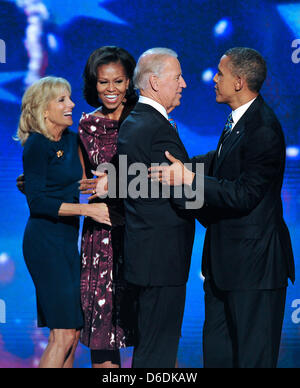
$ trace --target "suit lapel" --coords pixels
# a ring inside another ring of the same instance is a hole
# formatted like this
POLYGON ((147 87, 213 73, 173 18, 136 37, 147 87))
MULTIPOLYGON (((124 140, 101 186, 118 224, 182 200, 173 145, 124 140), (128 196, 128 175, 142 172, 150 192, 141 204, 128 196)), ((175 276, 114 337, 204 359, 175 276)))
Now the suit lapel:
POLYGON ((172 127, 173 132, 174 130, 175 135, 178 140, 178 141, 182 148, 184 152, 187 159, 189 160, 189 156, 184 145, 181 140, 179 136, 178 132, 176 132, 172 127))
POLYGON ((225 143, 222 147, 220 154, 220 157, 216 156, 216 165, 215 172, 218 172, 217 171, 222 164, 224 160, 226 157, 238 143, 242 136, 245 130, 245 119, 241 118, 235 126, 232 132, 225 143))
POLYGON ((156 119, 162 122, 162 123, 170 128, 172 135, 174 135, 176 139, 180 145, 186 156, 187 160, 189 160, 189 156, 186 150, 184 145, 181 140, 178 133, 173 127, 169 121, 157 110, 155 108, 148 104, 141 103, 137 103, 134 109, 137 113, 147 112, 151 112, 156 119))
MULTIPOLYGON (((220 156, 215 155, 215 159, 214 176, 224 161, 227 155, 238 145, 244 134, 247 122, 255 113, 259 106, 265 101, 263 99, 260 94, 257 98, 250 106, 235 126, 232 133, 228 138, 221 150, 220 156)), ((221 138, 220 138, 217 150, 219 149, 221 142, 221 138)))

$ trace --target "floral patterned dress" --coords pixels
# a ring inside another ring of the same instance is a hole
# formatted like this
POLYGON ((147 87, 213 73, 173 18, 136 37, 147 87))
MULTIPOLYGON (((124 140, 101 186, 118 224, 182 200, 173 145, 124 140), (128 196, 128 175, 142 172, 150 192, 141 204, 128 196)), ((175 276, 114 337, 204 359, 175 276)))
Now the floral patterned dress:
MULTIPOLYGON (((122 280, 123 246, 124 227, 120 226, 113 229, 106 225, 97 223, 89 218, 85 218, 83 226, 81 246, 81 301, 84 314, 84 327, 81 333, 81 342, 88 347, 95 350, 113 350, 132 345, 134 341, 135 314, 134 291, 122 280)), ((113 163, 116 158, 119 121, 100 117, 90 114, 83 113, 79 125, 79 133, 85 164, 86 171, 96 170, 100 163, 113 163)), ((120 213, 123 212, 121 201, 116 199, 104 200, 112 208, 120 213)), ((94 201, 102 201, 98 199, 94 201)))

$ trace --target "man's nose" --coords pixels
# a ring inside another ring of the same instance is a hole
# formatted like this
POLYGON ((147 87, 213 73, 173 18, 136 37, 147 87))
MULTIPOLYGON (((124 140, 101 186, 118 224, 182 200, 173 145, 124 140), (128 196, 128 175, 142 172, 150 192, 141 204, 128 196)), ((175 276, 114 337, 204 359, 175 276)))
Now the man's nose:
POLYGON ((181 75, 181 80, 180 85, 182 88, 186 88, 187 86, 187 85, 183 77, 181 75))

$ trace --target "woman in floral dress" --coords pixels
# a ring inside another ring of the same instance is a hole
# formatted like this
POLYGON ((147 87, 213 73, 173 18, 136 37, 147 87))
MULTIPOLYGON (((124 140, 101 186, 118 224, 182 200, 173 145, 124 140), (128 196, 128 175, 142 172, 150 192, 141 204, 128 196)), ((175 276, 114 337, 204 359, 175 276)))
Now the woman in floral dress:
MULTIPOLYGON (((122 278, 123 241, 124 227, 118 226, 111 228, 106 225, 96 223, 89 219, 85 219, 83 227, 81 251, 81 298, 84 315, 84 328, 81 333, 81 342, 91 349, 92 367, 105 368, 120 368, 120 348, 133 345, 135 320, 134 307, 134 292, 122 278)), ((124 49, 112 46, 106 46, 98 49, 93 52, 87 62, 84 73, 84 96, 88 104, 98 109, 89 114, 83 113, 79 125, 79 135, 81 142, 81 152, 85 167, 85 178, 93 178, 91 170, 96 170, 99 164, 106 163, 114 163, 116 159, 118 131, 120 124, 129 113, 137 101, 137 96, 132 83, 132 79, 135 63, 133 57, 124 49)), ((122 214, 122 201, 116 200, 105 200, 110 209, 112 222, 116 213, 122 214)), ((87 188, 94 180, 89 181, 85 180, 81 183, 83 188, 87 188)), ((102 201, 97 197, 92 202, 102 201)))

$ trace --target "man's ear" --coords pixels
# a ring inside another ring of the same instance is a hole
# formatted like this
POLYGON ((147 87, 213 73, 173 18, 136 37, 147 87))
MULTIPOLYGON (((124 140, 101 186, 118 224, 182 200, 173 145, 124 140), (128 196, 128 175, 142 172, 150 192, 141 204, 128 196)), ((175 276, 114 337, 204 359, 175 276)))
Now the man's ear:
POLYGON ((240 77, 236 77, 235 84, 235 91, 240 91, 244 88, 245 84, 245 80, 244 79, 240 77))
POLYGON ((159 89, 159 79, 157 75, 153 74, 151 74, 149 78, 149 82, 151 86, 152 89, 157 92, 159 89))

